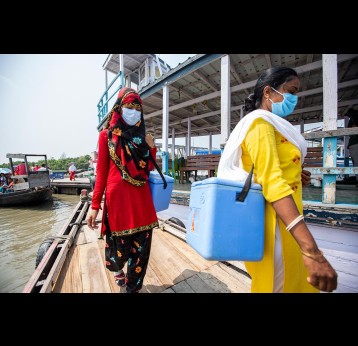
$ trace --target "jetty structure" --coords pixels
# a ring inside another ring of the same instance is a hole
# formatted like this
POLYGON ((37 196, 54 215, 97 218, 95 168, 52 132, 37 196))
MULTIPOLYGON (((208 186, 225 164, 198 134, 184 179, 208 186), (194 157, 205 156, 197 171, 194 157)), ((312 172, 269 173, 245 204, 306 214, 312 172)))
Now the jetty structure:
MULTIPOLYGON (((259 75, 268 68, 275 66, 286 66, 294 68, 298 72, 301 82, 298 105, 293 113, 285 119, 298 127, 312 149, 306 161, 311 161, 311 166, 305 168, 321 181, 321 186, 304 201, 304 215, 320 247, 340 275, 337 292, 358 292, 358 188, 349 182, 358 169, 350 164, 347 144, 349 135, 358 134, 358 128, 346 128, 348 119, 345 115, 350 108, 358 106, 358 54, 199 54, 172 68, 155 54, 109 54, 103 66, 106 87, 97 105, 98 131, 102 129, 119 90, 125 85, 137 89, 143 101, 147 130, 153 132, 156 139, 161 139, 161 164, 163 172, 176 178, 176 185, 172 197, 172 203, 167 211, 158 213, 160 228, 154 231, 152 251, 148 271, 142 292, 249 292, 250 279, 242 263, 207 261, 200 257, 185 241, 186 228, 178 225, 177 219, 187 226, 188 198, 179 198, 180 194, 190 196, 190 183, 178 184, 175 163, 178 153, 175 142, 177 138, 185 137, 185 146, 180 153, 186 159, 192 156, 191 144, 194 137, 207 136, 209 156, 213 153, 212 135, 220 135, 220 149, 223 149, 231 132, 239 120, 244 116, 243 109, 244 99, 251 93, 259 75), (308 130, 315 123, 323 124, 320 131, 308 130), (174 204, 175 201, 184 201, 183 205, 174 204)), ((83 197, 77 209, 64 227, 63 232, 54 240, 23 292, 121 292, 120 288, 115 285, 111 273, 106 270, 103 257, 103 242, 98 233, 89 230, 83 222, 91 201, 83 197)))
POLYGON ((174 164, 176 150, 169 151, 169 137, 171 141, 171 147, 175 149, 175 138, 185 137, 186 145, 185 157, 190 156, 192 139, 198 136, 208 136, 208 154, 212 152, 212 135, 220 135, 220 144, 223 149, 232 130, 244 115, 243 110, 244 99, 252 92, 258 77, 264 70, 274 66, 286 66, 295 68, 301 80, 301 90, 298 94, 299 98, 295 111, 285 119, 299 127, 301 132, 308 142, 308 146, 321 148, 319 154, 310 153, 311 166, 306 169, 312 172, 312 177, 318 176, 322 181, 322 193, 319 200, 314 199, 305 201, 305 209, 311 214, 315 214, 316 210, 324 210, 328 216, 333 209, 338 211, 330 216, 340 223, 339 214, 344 215, 344 221, 352 213, 354 222, 358 221, 356 199, 351 203, 337 199, 337 178, 348 177, 358 173, 358 168, 349 166, 348 135, 358 134, 358 128, 346 128, 349 119, 345 115, 349 108, 358 106, 358 54, 198 54, 170 70, 168 65, 155 54, 109 54, 103 65, 106 88, 97 105, 98 131, 105 125, 107 115, 121 87, 125 85, 137 89, 143 101, 147 131, 152 131, 156 138, 161 138, 162 171, 168 173, 173 169, 168 163, 174 164), (306 131, 316 123, 323 124, 322 131, 306 131), (337 157, 343 157, 344 166, 337 165, 337 157), (344 128, 338 128, 338 120, 344 122, 344 128), (109 83, 109 75, 115 76, 109 83))

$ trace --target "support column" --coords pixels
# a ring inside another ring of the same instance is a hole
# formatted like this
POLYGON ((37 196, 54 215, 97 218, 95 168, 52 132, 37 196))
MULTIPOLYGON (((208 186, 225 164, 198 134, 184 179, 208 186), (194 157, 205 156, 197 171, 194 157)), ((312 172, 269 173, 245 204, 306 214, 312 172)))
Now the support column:
MULTIPOLYGON (((322 59, 323 87, 323 131, 336 130, 337 126, 338 100, 337 93, 338 89, 337 74, 337 54, 323 54, 322 59)), ((322 195, 322 203, 335 204, 336 198, 336 175, 332 174, 323 174, 322 195)), ((323 153, 323 167, 336 167, 337 145, 337 137, 331 137, 329 138, 324 138, 323 153)))
POLYGON ((174 163, 175 155, 175 129, 173 126, 172 131, 172 159, 174 163))
POLYGON ((208 147, 209 151, 209 154, 212 154, 212 132, 210 132, 209 135, 209 149, 208 147))
POLYGON ((176 179, 175 162, 175 129, 173 126, 172 131, 172 148, 171 152, 172 164, 171 170, 172 168, 172 176, 175 180, 176 179))
POLYGON ((131 88, 131 75, 130 73, 127 77, 127 79, 126 83, 127 87, 131 88))
POLYGON ((125 82, 124 79, 124 58, 123 54, 119 54, 119 70, 121 73, 121 87, 123 87, 125 82))
POLYGON ((230 60, 228 55, 221 58, 221 133, 220 146, 224 147, 228 139, 230 134, 231 112, 231 100, 230 77, 230 60))
POLYGON ((304 119, 301 119, 300 124, 300 132, 301 134, 304 133, 304 119))
POLYGON ((163 88, 163 111, 162 132, 162 162, 163 164, 162 169, 163 173, 168 174, 169 170, 168 167, 168 136, 169 126, 168 128, 169 120, 169 88, 167 84, 165 84, 163 88))
POLYGON ((243 106, 241 106, 240 111, 240 121, 244 116, 244 110, 243 106))
POLYGON ((145 82, 144 86, 146 86, 149 82, 149 64, 148 57, 145 61, 145 82))
POLYGON ((189 154, 188 153, 189 143, 188 145, 189 140, 188 136, 189 137, 187 133, 187 136, 185 138, 185 150, 186 158, 189 154))
POLYGON ((187 156, 190 156, 191 150, 191 121, 192 120, 188 119, 188 129, 187 140, 187 144, 186 148, 187 156))
POLYGON ((105 73, 105 91, 106 89, 105 96, 105 102, 106 104, 103 110, 103 118, 108 112, 108 89, 107 91, 108 87, 108 72, 106 68, 105 73))
MULTIPOLYGON (((349 167, 349 156, 350 158, 349 150, 347 147, 349 139, 349 137, 348 136, 344 136, 344 165, 345 167, 349 167)), ((348 128, 349 117, 344 117, 344 128, 348 128)), ((349 179, 349 174, 348 174, 344 176, 345 179, 349 179)))

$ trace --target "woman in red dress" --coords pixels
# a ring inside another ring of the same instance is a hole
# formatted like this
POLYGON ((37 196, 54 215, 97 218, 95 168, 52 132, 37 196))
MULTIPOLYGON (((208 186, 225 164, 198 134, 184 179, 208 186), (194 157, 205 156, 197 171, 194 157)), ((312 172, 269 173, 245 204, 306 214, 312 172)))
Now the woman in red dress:
POLYGON ((126 87, 120 90, 117 100, 110 113, 105 128, 100 132, 98 144, 97 177, 92 199, 92 210, 88 213, 87 220, 88 225, 91 229, 98 228, 95 221, 99 211, 103 194, 105 193, 101 232, 106 235, 105 256, 107 269, 114 272, 114 279, 119 286, 126 286, 126 293, 136 293, 141 289, 149 260, 153 227, 158 227, 158 221, 149 186, 147 182, 150 171, 154 169, 154 165, 149 156, 150 154, 155 161, 156 149, 152 135, 145 135, 145 125, 143 116, 142 101, 139 95, 135 90, 126 87), (123 273, 123 268, 127 262, 127 274, 123 273))

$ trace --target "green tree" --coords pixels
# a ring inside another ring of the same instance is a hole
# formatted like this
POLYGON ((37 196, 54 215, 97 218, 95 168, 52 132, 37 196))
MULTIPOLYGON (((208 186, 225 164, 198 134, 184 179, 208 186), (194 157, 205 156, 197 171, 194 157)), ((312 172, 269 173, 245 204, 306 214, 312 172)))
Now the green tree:
MULTIPOLYGON (((63 171, 67 172, 71 162, 75 162, 76 166, 78 170, 87 170, 89 167, 89 162, 92 156, 88 155, 84 155, 79 157, 67 158, 62 156, 67 156, 63 153, 60 159, 57 160, 52 157, 51 158, 47 160, 48 167, 53 171, 63 171)), ((30 167, 34 166, 37 164, 41 166, 41 165, 45 163, 44 159, 37 162, 28 162, 30 167)), ((2 163, 1 165, 0 163, 0 168, 10 168, 10 164, 8 163, 2 163)), ((13 164, 16 165, 20 163, 22 163, 22 161, 14 161, 13 164)))

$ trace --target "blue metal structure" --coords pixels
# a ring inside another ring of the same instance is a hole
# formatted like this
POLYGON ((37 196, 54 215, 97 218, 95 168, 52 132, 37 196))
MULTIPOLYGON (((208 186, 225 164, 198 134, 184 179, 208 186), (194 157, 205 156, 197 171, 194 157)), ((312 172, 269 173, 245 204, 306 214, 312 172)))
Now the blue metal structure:
POLYGON ((124 76, 123 74, 120 70, 119 72, 108 86, 105 91, 102 95, 97 105, 98 114, 97 115, 98 119, 98 123, 101 123, 103 119, 104 119, 108 112, 108 105, 109 101, 113 98, 124 85, 124 76), (117 78, 120 78, 120 85, 112 89, 113 84, 119 79, 117 78), (111 88, 112 95, 108 97, 111 88))

